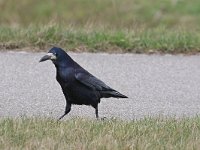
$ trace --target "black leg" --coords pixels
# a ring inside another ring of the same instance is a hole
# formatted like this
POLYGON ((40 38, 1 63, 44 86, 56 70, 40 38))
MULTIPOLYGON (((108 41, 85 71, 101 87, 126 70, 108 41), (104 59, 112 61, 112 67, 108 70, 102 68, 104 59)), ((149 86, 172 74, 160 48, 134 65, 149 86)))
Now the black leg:
POLYGON ((98 111, 98 104, 95 108, 95 112, 97 120, 99 118, 98 111))
POLYGON ((66 104, 65 112, 60 118, 59 116, 58 122, 60 120, 66 115, 70 112, 71 108, 71 104, 69 103, 66 104))
MULTIPOLYGON (((98 111, 98 104, 95 106, 93 106, 95 109, 96 118, 99 119, 98 111)), ((105 117, 101 118, 100 119, 101 120, 105 120, 107 118, 105 117)))

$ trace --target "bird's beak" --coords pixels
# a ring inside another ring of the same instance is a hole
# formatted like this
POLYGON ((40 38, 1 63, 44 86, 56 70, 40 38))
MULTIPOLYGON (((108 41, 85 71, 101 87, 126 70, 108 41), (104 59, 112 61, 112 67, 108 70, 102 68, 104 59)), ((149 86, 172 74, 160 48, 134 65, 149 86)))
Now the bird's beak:
POLYGON ((56 58, 56 56, 52 53, 47 53, 46 55, 41 58, 39 62, 42 62, 48 60, 55 60, 56 58))

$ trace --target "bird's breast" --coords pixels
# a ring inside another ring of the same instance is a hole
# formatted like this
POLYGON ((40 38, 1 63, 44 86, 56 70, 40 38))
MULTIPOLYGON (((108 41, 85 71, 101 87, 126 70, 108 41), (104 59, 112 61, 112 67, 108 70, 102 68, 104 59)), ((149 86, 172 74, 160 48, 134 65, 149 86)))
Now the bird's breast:
POLYGON ((69 69, 64 68, 62 69, 57 70, 57 74, 56 77, 57 81, 58 81, 62 88, 70 88, 70 87, 73 83, 75 79, 73 70, 69 68, 69 69))

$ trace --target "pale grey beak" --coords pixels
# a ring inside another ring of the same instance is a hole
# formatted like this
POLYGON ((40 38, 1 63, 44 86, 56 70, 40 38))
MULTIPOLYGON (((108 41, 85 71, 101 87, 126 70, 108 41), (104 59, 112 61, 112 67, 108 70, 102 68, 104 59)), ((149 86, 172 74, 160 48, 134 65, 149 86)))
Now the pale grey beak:
POLYGON ((39 62, 42 62, 48 60, 55 60, 56 58, 56 56, 52 53, 47 53, 46 55, 41 58, 39 62))

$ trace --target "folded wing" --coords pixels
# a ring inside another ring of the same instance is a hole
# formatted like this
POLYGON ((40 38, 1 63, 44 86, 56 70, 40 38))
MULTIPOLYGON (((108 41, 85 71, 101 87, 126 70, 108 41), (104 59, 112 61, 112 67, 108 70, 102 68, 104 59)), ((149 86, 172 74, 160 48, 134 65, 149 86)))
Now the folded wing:
POLYGON ((103 82, 89 73, 90 72, 81 72, 77 70, 76 69, 75 76, 75 77, 78 81, 87 86, 90 88, 100 91, 107 90, 114 90, 108 86, 103 82))
POLYGON ((88 72, 84 70, 76 70, 75 73, 75 77, 79 82, 92 89, 100 92, 103 98, 104 97, 111 97, 122 98, 126 98, 128 97, 124 95, 113 89, 108 86, 103 82, 88 72))

